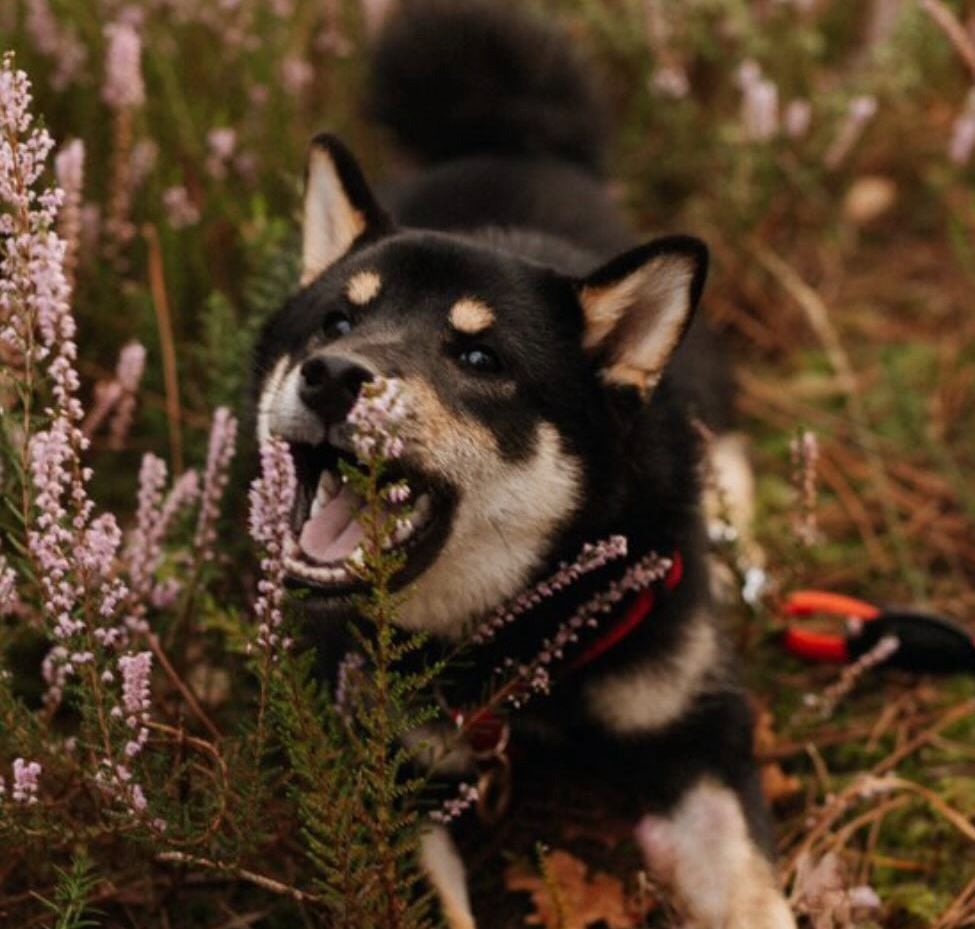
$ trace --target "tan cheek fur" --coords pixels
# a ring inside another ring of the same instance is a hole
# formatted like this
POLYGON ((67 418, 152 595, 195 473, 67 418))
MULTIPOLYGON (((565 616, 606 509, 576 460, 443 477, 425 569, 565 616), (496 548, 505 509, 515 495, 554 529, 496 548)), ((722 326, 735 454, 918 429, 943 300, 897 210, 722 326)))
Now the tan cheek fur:
POLYGON ((564 452, 557 431, 549 422, 539 425, 534 452, 524 462, 505 462, 489 429, 444 407, 432 389, 422 381, 407 379, 403 388, 413 414, 402 436, 416 451, 423 467, 459 486, 459 498, 448 538, 435 562, 414 583, 399 616, 403 626, 432 631, 453 638, 463 635, 465 623, 521 591, 539 560, 547 553, 548 542, 577 508, 582 482, 579 462, 564 452))

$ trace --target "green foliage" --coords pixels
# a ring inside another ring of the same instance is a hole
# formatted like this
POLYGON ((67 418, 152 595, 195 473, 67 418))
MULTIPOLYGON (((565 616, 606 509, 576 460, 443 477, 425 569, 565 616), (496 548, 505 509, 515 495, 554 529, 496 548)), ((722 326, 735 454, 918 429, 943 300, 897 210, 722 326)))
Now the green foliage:
POLYGON ((88 904, 99 881, 94 871, 94 865, 83 851, 75 856, 69 870, 58 868, 53 869, 58 878, 53 899, 47 899, 39 894, 34 894, 55 917, 54 929, 92 929, 102 924, 98 921, 99 911, 88 904))

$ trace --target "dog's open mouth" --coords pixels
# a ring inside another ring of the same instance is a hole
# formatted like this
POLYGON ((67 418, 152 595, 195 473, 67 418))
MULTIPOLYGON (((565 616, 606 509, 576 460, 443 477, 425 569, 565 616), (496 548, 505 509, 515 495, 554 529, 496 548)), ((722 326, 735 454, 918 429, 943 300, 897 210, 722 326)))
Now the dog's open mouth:
MULTIPOLYGON (((340 461, 357 468, 353 454, 326 442, 316 446, 296 444, 291 447, 298 479, 298 489, 293 517, 294 540, 286 554, 285 565, 292 580, 337 592, 361 587, 361 580, 349 561, 367 540, 363 517, 364 501, 342 477, 340 461)), ((384 501, 383 508, 393 528, 385 542, 386 549, 398 549, 406 555, 406 566, 402 573, 414 576, 423 568, 436 544, 439 494, 418 475, 398 468, 390 470, 384 484, 405 481, 410 489, 409 501, 401 504, 384 501)))

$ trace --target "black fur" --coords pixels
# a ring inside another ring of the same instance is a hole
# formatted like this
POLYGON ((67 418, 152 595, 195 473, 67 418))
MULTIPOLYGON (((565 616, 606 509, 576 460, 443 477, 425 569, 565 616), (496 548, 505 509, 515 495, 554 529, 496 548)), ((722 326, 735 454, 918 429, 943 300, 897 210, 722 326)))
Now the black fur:
POLYGON ((405 0, 404 15, 396 16, 380 37, 372 68, 371 116, 391 129, 404 147, 427 163, 474 155, 497 154, 521 157, 545 157, 575 164, 597 172, 603 160, 605 114, 592 87, 590 73, 582 67, 567 37, 534 19, 518 15, 512 6, 492 0, 458 3, 454 0, 405 0))

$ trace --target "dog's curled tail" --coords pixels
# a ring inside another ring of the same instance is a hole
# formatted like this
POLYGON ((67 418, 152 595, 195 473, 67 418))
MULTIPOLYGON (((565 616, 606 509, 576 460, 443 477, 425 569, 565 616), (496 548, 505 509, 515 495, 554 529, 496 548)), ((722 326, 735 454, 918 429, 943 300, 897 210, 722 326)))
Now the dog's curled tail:
POLYGON ((588 71, 576 54, 568 36, 510 2, 498 0, 402 0, 378 36, 372 63, 369 102, 370 116, 390 129, 408 153, 430 164, 480 154, 565 160, 597 174, 601 168, 605 134, 605 115, 588 71))

